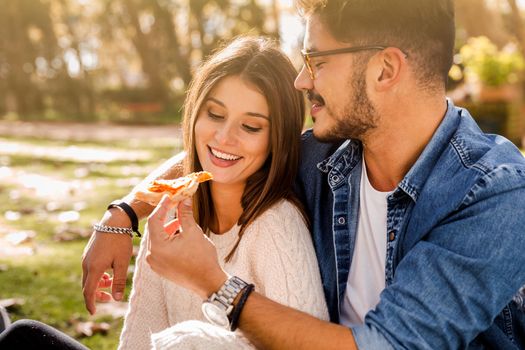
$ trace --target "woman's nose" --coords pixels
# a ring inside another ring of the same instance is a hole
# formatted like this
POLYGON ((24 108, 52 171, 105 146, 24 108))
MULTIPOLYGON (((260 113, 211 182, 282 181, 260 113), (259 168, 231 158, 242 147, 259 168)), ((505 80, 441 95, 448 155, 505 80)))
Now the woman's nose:
POLYGON ((231 144, 235 143, 236 137, 236 133, 235 129, 233 125, 225 124, 220 127, 220 128, 216 130, 215 137, 218 143, 221 144, 231 144))

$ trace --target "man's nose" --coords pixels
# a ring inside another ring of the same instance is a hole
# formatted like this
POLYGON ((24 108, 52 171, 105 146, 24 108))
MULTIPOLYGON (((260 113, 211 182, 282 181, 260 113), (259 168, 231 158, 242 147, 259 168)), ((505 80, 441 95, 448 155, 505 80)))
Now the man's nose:
POLYGON ((294 85, 297 90, 303 91, 312 90, 313 88, 313 82, 307 69, 305 65, 303 65, 296 78, 294 82, 294 85))

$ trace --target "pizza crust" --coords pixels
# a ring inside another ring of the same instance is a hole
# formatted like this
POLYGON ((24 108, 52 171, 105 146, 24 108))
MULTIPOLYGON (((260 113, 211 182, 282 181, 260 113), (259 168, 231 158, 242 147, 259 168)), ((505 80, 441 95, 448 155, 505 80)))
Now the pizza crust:
POLYGON ((157 180, 149 184, 147 188, 137 190, 135 193, 135 199, 145 202, 156 207, 166 193, 172 201, 179 202, 185 199, 193 196, 197 189, 200 182, 208 181, 212 179, 212 174, 208 172, 203 171, 201 172, 192 173, 174 180, 157 180), (167 190, 161 190, 165 188, 167 190))

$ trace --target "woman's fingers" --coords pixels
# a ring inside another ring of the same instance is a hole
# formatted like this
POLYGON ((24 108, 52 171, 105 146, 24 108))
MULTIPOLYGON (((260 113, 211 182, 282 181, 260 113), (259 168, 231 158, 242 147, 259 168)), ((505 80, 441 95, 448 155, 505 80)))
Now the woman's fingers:
POLYGON ((177 204, 171 200, 168 195, 164 195, 162 199, 158 205, 149 217, 147 222, 150 239, 152 240, 161 239, 159 238, 165 239, 166 232, 165 225, 166 219, 170 210, 177 204))
POLYGON ((171 235, 175 234, 179 231, 181 227, 178 219, 173 219, 164 226, 164 229, 167 234, 171 236, 171 235))
POLYGON ((112 279, 110 275, 106 272, 105 272, 101 278, 98 283, 98 288, 110 288, 112 284, 112 279))
POLYGON ((198 226, 195 220, 193 213, 192 198, 187 198, 178 205, 178 220, 180 224, 182 232, 200 233, 202 234, 202 230, 198 226))
MULTIPOLYGON (((98 286, 98 288, 109 288, 112 286, 113 278, 106 272, 104 272, 104 273, 99 281, 98 286)), ((112 300, 112 297, 110 293, 97 289, 95 293, 95 300, 98 302, 108 302, 112 300)))
POLYGON ((110 293, 98 290, 95 293, 95 298, 97 302, 103 302, 101 303, 113 301, 113 299, 110 293))

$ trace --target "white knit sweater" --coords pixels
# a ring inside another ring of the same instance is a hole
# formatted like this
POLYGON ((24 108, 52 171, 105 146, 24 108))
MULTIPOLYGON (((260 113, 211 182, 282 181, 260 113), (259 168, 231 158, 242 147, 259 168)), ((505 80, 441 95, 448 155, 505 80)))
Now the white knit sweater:
MULTIPOLYGON (((220 263, 229 274, 238 276, 248 282, 254 283, 258 292, 277 302, 300 310, 327 321, 328 316, 318 267, 310 235, 298 210, 292 203, 283 200, 265 212, 247 228, 235 253, 230 262, 223 264, 225 256, 230 252, 238 236, 239 226, 235 226, 229 231, 221 235, 211 234, 210 238, 216 246, 220 263)), ((191 292, 161 277, 151 270, 145 259, 146 250, 144 237, 139 251, 129 306, 120 340, 119 349, 149 349, 153 348, 206 349, 242 349, 251 347, 240 331, 234 333, 222 330, 204 322, 182 322, 189 320, 206 321, 201 311, 202 300, 191 292)))

